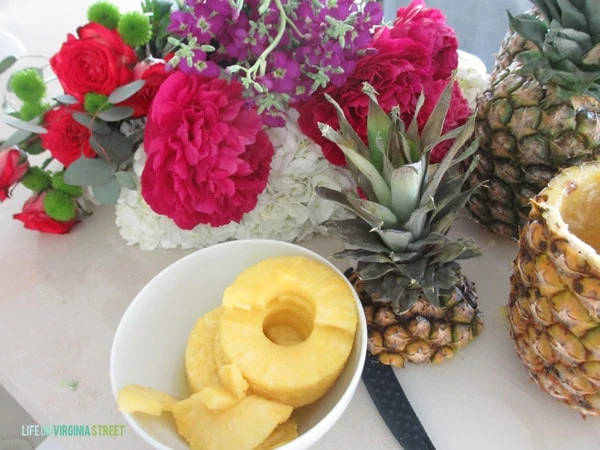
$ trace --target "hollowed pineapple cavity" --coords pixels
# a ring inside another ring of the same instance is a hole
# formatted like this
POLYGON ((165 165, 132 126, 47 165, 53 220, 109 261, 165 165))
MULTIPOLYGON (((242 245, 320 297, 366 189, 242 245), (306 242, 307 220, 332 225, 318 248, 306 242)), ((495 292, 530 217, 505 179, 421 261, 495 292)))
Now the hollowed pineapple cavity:
POLYGON ((326 393, 342 371, 352 348, 357 324, 357 311, 353 291, 339 274, 324 264, 306 257, 275 257, 263 261, 245 270, 224 293, 223 302, 224 313, 219 323, 218 341, 225 360, 238 365, 253 393, 295 407, 312 403, 326 393))
POLYGON ((560 213, 564 221, 569 227, 570 232, 594 248, 596 252, 600 251, 600 216, 598 212, 600 209, 600 173, 588 173, 584 170, 581 178, 574 180, 568 180, 564 183, 563 190, 564 197, 562 197, 560 207, 560 213))
POLYGON ((286 346, 290 346, 298 344, 307 340, 313 330, 313 324, 315 316, 315 305, 308 299, 297 295, 293 294, 282 294, 270 302, 266 309, 266 315, 263 322, 263 332, 270 341, 278 345, 286 346))

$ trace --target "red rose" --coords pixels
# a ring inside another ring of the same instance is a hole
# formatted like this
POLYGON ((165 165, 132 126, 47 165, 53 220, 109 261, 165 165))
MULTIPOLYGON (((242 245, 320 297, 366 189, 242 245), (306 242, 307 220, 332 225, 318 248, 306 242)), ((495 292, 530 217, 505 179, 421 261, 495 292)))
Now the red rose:
POLYGON ((134 109, 133 117, 136 118, 146 116, 151 103, 155 96, 160 86, 169 75, 166 69, 166 64, 163 62, 153 62, 145 61, 139 63, 134 67, 132 81, 143 79, 145 83, 141 90, 131 97, 120 104, 119 106, 126 106, 134 109))
POLYGON ((42 146, 51 152, 52 156, 67 167, 74 161, 82 156, 91 157, 97 156, 89 144, 89 139, 91 134, 89 129, 74 120, 72 115, 73 109, 67 106, 60 106, 47 112, 44 117, 45 126, 48 133, 41 134, 42 146))
POLYGON ((78 221, 78 219, 73 219, 66 222, 61 222, 49 217, 45 211, 44 206, 44 200, 46 193, 42 192, 33 196, 25 202, 22 212, 12 215, 14 219, 22 221, 25 228, 53 234, 65 234, 69 232, 78 221))
POLYGON ((9 197, 9 189, 23 177, 29 168, 29 164, 22 152, 17 149, 11 149, 0 152, 0 203, 9 197))
POLYGON ((439 9, 426 7, 424 0, 414 0, 408 7, 397 9, 397 16, 390 30, 390 34, 393 39, 408 37, 426 47, 431 66, 431 75, 434 80, 449 78, 458 65, 458 42, 454 30, 446 24, 444 15, 439 9))
POLYGON ((82 102, 85 94, 93 92, 98 94, 109 95, 115 88, 128 82, 131 77, 131 69, 136 61, 136 56, 132 48, 126 45, 116 30, 110 30, 96 23, 90 23, 77 29, 78 39, 72 35, 68 35, 67 41, 63 44, 59 52, 51 58, 50 63, 66 93, 74 96, 82 102))
POLYGON ((191 229, 200 223, 217 227, 234 221, 239 222, 245 213, 253 210, 257 203, 258 195, 265 189, 274 149, 267 135, 262 129, 263 123, 257 111, 246 107, 243 95, 243 86, 240 82, 174 72, 161 86, 151 106, 145 131, 144 142, 147 159, 141 178, 141 194, 148 204, 156 213, 168 216, 182 229, 191 229))

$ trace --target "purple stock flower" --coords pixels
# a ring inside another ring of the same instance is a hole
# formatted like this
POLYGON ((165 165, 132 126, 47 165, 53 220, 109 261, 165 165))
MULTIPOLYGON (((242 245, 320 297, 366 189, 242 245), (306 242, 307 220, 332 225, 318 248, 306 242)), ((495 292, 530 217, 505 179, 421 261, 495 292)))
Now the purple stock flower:
POLYGON ((264 79, 265 85, 271 90, 276 92, 285 93, 293 91, 297 79, 300 75, 300 66, 297 61, 288 58, 287 54, 279 51, 271 54, 271 63, 268 67, 268 72, 264 79))

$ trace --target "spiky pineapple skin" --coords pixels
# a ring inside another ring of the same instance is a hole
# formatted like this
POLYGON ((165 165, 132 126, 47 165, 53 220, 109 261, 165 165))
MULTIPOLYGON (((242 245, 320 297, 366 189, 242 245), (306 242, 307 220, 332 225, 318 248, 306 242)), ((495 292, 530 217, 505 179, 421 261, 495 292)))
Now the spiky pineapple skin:
POLYGON ((533 380, 550 395, 585 415, 600 416, 600 268, 584 256, 582 252, 572 245, 564 230, 551 228, 544 216, 546 195, 544 190, 535 200, 528 221, 521 231, 518 254, 514 262, 508 312, 510 330, 518 355, 528 370, 533 380))
POLYGON ((374 300, 365 290, 358 275, 354 273, 349 278, 359 294, 368 326, 368 351, 379 359, 381 363, 398 367, 403 367, 406 361, 417 364, 426 363, 439 363, 452 358, 457 350, 469 343, 483 330, 483 316, 478 307, 474 284, 463 277, 459 285, 455 286, 452 295, 442 307, 437 307, 420 297, 416 304, 401 314, 395 314, 389 303, 374 300))
POLYGON ((521 53, 534 48, 533 44, 513 32, 509 32, 502 43, 491 78, 490 87, 477 100, 478 111, 476 128, 473 136, 480 141, 479 151, 480 163, 469 179, 469 185, 474 186, 486 179, 487 188, 481 189, 471 197, 467 207, 478 221, 495 233, 510 238, 518 238, 519 229, 525 222, 530 209, 528 202, 544 188, 560 168, 575 165, 600 158, 600 126, 597 109, 575 107, 570 100, 559 99, 556 86, 550 82, 542 85, 531 76, 524 77, 519 74, 521 64, 514 59, 521 53))

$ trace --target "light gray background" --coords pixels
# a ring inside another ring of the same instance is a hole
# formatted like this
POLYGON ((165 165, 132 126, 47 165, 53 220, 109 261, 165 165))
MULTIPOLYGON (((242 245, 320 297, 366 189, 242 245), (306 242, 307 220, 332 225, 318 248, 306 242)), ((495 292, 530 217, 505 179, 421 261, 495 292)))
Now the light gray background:
MULTIPOLYGON (((459 48, 463 50, 476 55, 482 59, 489 71, 493 68, 494 56, 498 50, 502 39, 508 30, 507 9, 513 14, 524 12, 533 5, 529 0, 425 0, 428 7, 439 8, 446 16, 448 24, 455 29, 459 42, 459 48)), ((385 16, 385 20, 393 20, 398 7, 410 4, 410 0, 383 0, 385 16)))

